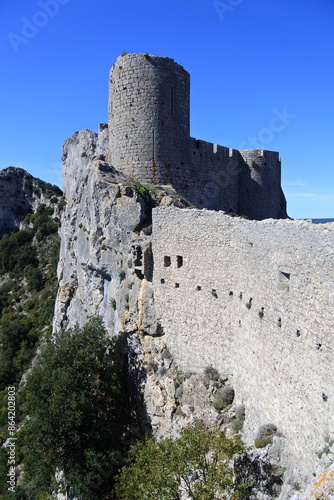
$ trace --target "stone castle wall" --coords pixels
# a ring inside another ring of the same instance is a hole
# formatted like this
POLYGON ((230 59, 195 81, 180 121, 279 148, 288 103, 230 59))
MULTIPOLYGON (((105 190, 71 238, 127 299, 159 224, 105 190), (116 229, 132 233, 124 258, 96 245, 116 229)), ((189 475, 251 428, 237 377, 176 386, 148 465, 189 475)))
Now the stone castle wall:
POLYGON ((170 184, 190 202, 198 208, 231 211, 256 219, 286 217, 285 199, 281 189, 281 167, 278 153, 269 151, 253 150, 241 152, 190 137, 190 77, 183 67, 175 63, 173 59, 145 54, 127 54, 118 58, 110 73, 109 104, 109 129, 110 161, 116 169, 142 183, 163 184, 170 184))
POLYGON ((206 366, 213 366, 222 374, 232 374, 237 403, 247 406, 244 433, 247 444, 253 444, 259 425, 274 423, 281 434, 291 460, 298 470, 293 473, 305 478, 313 473, 318 454, 334 432, 333 367, 333 314, 334 289, 332 277, 334 272, 333 225, 319 226, 307 222, 266 220, 261 222, 233 218, 218 212, 159 208, 154 210, 153 221, 154 294, 157 319, 165 335, 165 340, 177 364, 185 371, 203 372, 206 366))
MULTIPOLYGON (((306 484, 319 464, 318 455, 334 438, 333 361, 333 318, 334 224, 316 225, 304 221, 277 220, 251 221, 208 210, 161 208, 153 209, 153 227, 151 223, 148 203, 124 176, 118 174, 104 159, 108 152, 108 128, 101 125, 99 135, 84 129, 66 141, 63 147, 65 207, 61 226, 61 248, 59 266, 59 291, 55 310, 54 331, 86 322, 91 315, 102 315, 110 333, 128 332, 132 351, 143 357, 144 363, 152 359, 160 367, 159 349, 169 349, 173 363, 165 377, 148 373, 144 394, 147 411, 157 435, 171 435, 193 418, 204 418, 211 425, 217 424, 222 415, 218 415, 212 403, 213 395, 202 381, 204 369, 211 365, 235 388, 235 406, 245 405, 247 413, 242 435, 247 445, 253 446, 259 427, 264 424, 276 424, 281 437, 274 440, 274 448, 287 472, 284 478, 287 487, 306 484), (196 373, 183 383, 184 396, 181 415, 176 413, 174 369, 181 373, 196 373)), ((206 157, 216 165, 218 175, 221 162, 229 166, 220 180, 228 185, 240 165, 240 155, 244 155, 242 166, 247 170, 246 159, 258 183, 262 182, 260 161, 266 162, 266 151, 259 158, 191 138, 191 143, 199 163, 206 157)), ((224 189, 225 201, 234 212, 239 199, 237 191, 224 189)), ((189 185, 200 192, 201 183, 189 177, 189 185)), ((213 190, 216 177, 212 176, 212 201, 221 192, 213 190)), ((165 195, 158 203, 171 202, 172 198, 165 195)), ((282 492, 281 500, 290 498, 290 492, 282 492)))

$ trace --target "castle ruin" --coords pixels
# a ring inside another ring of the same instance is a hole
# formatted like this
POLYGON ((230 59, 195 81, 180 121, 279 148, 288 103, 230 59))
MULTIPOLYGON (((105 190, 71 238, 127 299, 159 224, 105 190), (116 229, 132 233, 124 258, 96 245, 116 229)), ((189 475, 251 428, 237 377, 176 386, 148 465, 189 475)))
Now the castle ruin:
POLYGON ((118 171, 145 184, 170 184, 191 203, 196 207, 235 213, 247 216, 252 219, 279 218, 287 218, 285 198, 281 188, 281 165, 279 153, 258 149, 241 151, 210 143, 190 137, 190 74, 171 58, 133 53, 119 57, 110 72, 109 102, 109 130, 110 162, 118 171))
MULTIPOLYGON (((125 333, 137 364, 146 370, 145 384, 141 387, 148 418, 156 436, 176 435, 179 429, 196 418, 204 419, 210 425, 233 425, 238 407, 244 408, 245 414, 240 431, 247 446, 256 448, 260 457, 276 461, 283 475, 279 500, 305 500, 324 497, 298 493, 311 482, 313 475, 333 465, 334 453, 333 314, 334 224, 316 225, 310 222, 286 220, 285 201, 280 184, 280 164, 278 154, 270 151, 237 151, 193 139, 189 135, 189 75, 171 59, 139 54, 128 54, 118 59, 111 72, 109 111, 109 125, 100 125, 99 133, 81 130, 65 141, 63 148, 63 186, 67 204, 62 218, 60 259, 58 268, 59 288, 54 321, 55 330, 85 323, 91 315, 101 315, 111 334, 125 333), (205 369, 216 368, 226 385, 232 386, 235 393, 233 408, 225 413, 218 413, 213 404, 216 388, 203 382, 205 369), (161 185, 170 185, 198 209, 180 208, 161 185), (278 429, 268 445, 257 449, 256 441, 262 428, 278 429), (150 196, 158 196, 156 207, 141 193, 139 182, 151 186, 150 196), (176 398, 180 372, 183 376, 181 398, 176 398), (226 215, 230 211, 249 216, 250 220, 226 215), (148 370, 149 363, 157 365, 157 370, 148 370), (162 356, 166 351, 170 354, 167 363, 162 356), (161 191, 168 204, 159 198, 161 191)), ((328 485, 334 472, 334 465, 327 472, 328 485)))

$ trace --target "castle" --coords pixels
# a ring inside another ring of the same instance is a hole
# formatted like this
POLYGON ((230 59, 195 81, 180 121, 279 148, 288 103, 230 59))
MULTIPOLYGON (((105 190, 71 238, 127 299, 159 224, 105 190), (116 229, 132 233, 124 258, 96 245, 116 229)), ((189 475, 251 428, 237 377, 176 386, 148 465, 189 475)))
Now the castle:
MULTIPOLYGON (((286 220, 285 202, 280 185, 280 165, 277 153, 266 151, 237 151, 195 140, 189 136, 189 75, 171 59, 138 54, 128 54, 118 59, 110 74, 109 125, 100 124, 99 133, 83 129, 65 141, 63 148, 63 187, 67 203, 61 225, 61 249, 58 269, 59 287, 54 320, 55 330, 85 323, 91 315, 101 315, 110 333, 126 334, 136 370, 143 366, 147 369, 145 382, 140 388, 150 422, 156 436, 176 435, 179 429, 195 418, 202 418, 210 425, 241 425, 243 441, 252 448, 262 429, 276 429, 266 447, 256 451, 262 459, 274 460, 284 476, 279 500, 304 500, 327 497, 293 494, 308 484, 315 473, 323 471, 334 459, 333 307, 334 297, 334 224, 316 225, 309 222, 286 220), (159 191, 159 185, 171 185, 198 209, 176 209, 170 196, 164 196, 153 209, 149 199, 141 194, 138 182, 152 184, 151 195, 159 191), (219 383, 232 387, 235 395, 232 409, 218 414, 213 403, 218 386, 208 384, 203 375, 208 366, 220 373, 219 383), (236 423, 237 408, 244 408, 244 420, 236 423), (226 215, 230 211, 249 216, 252 220, 226 215), (150 371, 149 363, 158 369, 150 371)), ((330 485, 334 467, 326 473, 330 485)))
POLYGON ((241 151, 210 143, 190 137, 190 75, 184 68, 169 58, 144 54, 127 54, 118 58, 110 73, 109 102, 109 132, 110 162, 119 171, 143 183, 162 184, 170 184, 191 203, 196 207, 235 213, 247 216, 252 219, 279 218, 287 218, 285 197, 281 189, 281 165, 278 153, 259 149, 241 151))

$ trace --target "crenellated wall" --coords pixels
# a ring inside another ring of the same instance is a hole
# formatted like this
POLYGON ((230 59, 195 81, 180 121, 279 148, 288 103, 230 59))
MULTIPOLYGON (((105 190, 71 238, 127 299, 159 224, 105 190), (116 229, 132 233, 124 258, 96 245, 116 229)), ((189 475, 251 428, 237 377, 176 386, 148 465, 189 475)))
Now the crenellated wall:
POLYGON ((278 153, 260 150, 238 151, 190 137, 190 77, 184 68, 169 58, 144 54, 127 54, 118 58, 110 73, 109 102, 109 152, 111 164, 124 174, 144 184, 170 184, 191 203, 198 208, 204 208, 234 212, 255 219, 287 217, 285 199, 281 189, 281 166, 278 153))
POLYGON ((238 214, 247 214, 250 218, 260 220, 266 218, 284 218, 286 213, 286 202, 281 187, 281 161, 278 153, 271 151, 258 149, 256 150, 244 150, 240 151, 241 156, 245 164, 241 171, 239 179, 239 191, 245 195, 240 197, 238 214))
POLYGON ((319 453, 334 433, 334 381, 332 376, 334 365, 333 351, 334 257, 334 224, 316 225, 309 222, 267 220, 259 222, 230 217, 220 212, 159 208, 154 210, 153 221, 154 294, 157 319, 165 335, 164 339, 173 357, 182 370, 202 373, 206 366, 212 365, 222 374, 232 374, 237 404, 246 404, 244 436, 248 444, 253 445, 259 425, 270 423, 277 425, 285 450, 284 455, 294 467, 293 475, 304 479, 312 475, 319 453))

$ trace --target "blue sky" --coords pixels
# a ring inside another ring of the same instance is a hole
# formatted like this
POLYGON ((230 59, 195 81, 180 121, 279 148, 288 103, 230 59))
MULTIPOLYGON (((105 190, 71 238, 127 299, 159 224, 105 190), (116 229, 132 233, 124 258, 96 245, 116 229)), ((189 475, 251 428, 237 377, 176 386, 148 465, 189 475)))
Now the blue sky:
POLYGON ((0 169, 11 165, 24 168, 33 175, 60 186, 61 150, 62 142, 82 128, 97 130, 98 123, 107 121, 108 75, 111 66, 122 52, 144 52, 173 58, 191 73, 191 136, 234 148, 250 149, 257 147, 279 151, 282 158, 282 183, 288 202, 288 214, 294 218, 334 218, 334 158, 332 153, 334 114, 334 5, 333 0, 171 0, 162 2, 158 0, 126 1, 100 0, 1 0, 1 16, 0 169))

